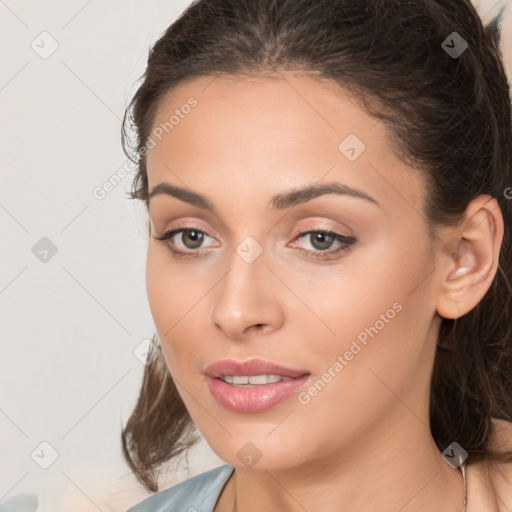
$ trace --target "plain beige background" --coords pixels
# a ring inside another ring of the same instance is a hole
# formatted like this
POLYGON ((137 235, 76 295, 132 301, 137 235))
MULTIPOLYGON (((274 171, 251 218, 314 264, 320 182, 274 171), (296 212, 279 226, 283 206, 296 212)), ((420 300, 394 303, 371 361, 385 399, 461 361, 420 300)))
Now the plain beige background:
MULTIPOLYGON (((1 170, 4 184, 0 191, 0 224, 2 231, 0 275, 1 348, 0 367, 0 501, 28 491, 39 495, 39 511, 124 511, 146 495, 135 482, 121 456, 120 431, 135 402, 143 372, 144 340, 155 331, 146 297, 144 277, 146 230, 144 207, 126 197, 133 171, 121 150, 120 129, 123 112, 144 69, 149 47, 189 4, 188 0, 119 1, 81 0, 48 2, 0 0, 0 30, 3 54, 0 69, 1 170)), ((162 480, 167 486, 224 463, 203 443, 191 450, 187 461, 182 457, 162 480)), ((510 74, 512 58, 512 5, 508 6, 503 27, 503 46, 510 74)), ((479 6, 486 22, 512 0, 485 0, 479 6)))

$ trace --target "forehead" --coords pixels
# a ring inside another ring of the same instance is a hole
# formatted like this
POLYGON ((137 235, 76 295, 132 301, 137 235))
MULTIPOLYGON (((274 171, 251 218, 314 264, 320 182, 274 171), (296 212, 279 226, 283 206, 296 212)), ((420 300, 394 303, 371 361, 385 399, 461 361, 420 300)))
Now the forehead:
POLYGON ((239 135, 263 136, 270 131, 274 136, 281 130, 288 132, 292 130, 295 136, 314 137, 316 133, 320 138, 327 134, 341 136, 344 130, 351 130, 362 135, 377 124, 376 120, 363 110, 357 103, 356 99, 349 96, 348 92, 332 82, 327 80, 318 81, 309 76, 299 76, 292 74, 282 74, 269 77, 265 76, 248 78, 223 76, 215 77, 207 76, 194 79, 180 84, 170 91, 160 102, 153 123, 154 129, 168 122, 173 113, 182 109, 190 112, 180 116, 180 121, 172 128, 176 134, 184 129, 178 130, 180 124, 192 125, 199 134, 206 135, 214 128, 214 134, 220 139, 226 132, 233 136, 234 128, 239 135), (187 108, 192 97, 198 103, 191 109, 187 108))
POLYGON ((180 84, 167 94, 160 103, 153 122, 153 133, 160 128, 160 138, 148 154, 148 175, 150 188, 163 181, 176 181, 176 176, 187 176, 187 183, 201 185, 204 191, 221 183, 230 188, 242 177, 245 185, 261 186, 262 182, 274 184, 277 189, 287 188, 295 182, 303 184, 321 180, 323 176, 365 189, 380 201, 396 201, 401 196, 419 207, 424 186, 419 173, 412 172, 392 151, 387 127, 366 112, 344 89, 330 81, 319 82, 311 77, 285 74, 279 76, 250 78, 205 76, 180 84))

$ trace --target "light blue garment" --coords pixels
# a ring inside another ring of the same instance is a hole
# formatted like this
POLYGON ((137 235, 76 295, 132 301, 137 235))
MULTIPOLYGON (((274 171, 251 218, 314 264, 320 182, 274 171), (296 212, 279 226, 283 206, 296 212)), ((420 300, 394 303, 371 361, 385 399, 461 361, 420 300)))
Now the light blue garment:
POLYGON ((128 512, 213 512, 214 507, 225 485, 234 471, 234 467, 227 464, 205 472, 190 478, 168 489, 147 498, 127 511, 128 512))
POLYGON ((38 505, 38 498, 36 494, 30 493, 26 493, 10 497, 10 498, 0 501, 0 512, 36 512, 38 505))

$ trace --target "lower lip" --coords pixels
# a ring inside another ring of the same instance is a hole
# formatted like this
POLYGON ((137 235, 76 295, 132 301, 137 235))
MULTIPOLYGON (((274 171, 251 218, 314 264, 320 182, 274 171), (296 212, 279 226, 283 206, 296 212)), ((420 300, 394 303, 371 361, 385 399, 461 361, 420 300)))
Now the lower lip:
POLYGON ((270 384, 263 385, 252 387, 237 387, 226 383, 218 378, 207 377, 209 387, 212 394, 220 404, 230 410, 241 413, 256 413, 265 411, 278 404, 286 400, 299 391, 310 377, 309 374, 302 377, 270 384))

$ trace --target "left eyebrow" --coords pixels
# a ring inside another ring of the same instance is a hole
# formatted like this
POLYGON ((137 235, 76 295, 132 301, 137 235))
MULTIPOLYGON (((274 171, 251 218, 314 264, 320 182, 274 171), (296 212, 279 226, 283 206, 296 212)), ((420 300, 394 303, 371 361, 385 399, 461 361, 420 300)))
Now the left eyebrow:
POLYGON ((315 198, 328 194, 346 195, 366 200, 371 202, 381 207, 380 203, 375 199, 364 192, 360 190, 341 183, 333 182, 328 184, 307 186, 303 188, 296 189, 282 194, 274 195, 268 207, 276 209, 282 209, 305 203, 315 198))
MULTIPOLYGON (((380 203, 375 199, 364 192, 360 190, 344 184, 335 182, 327 184, 306 186, 302 188, 296 189, 280 194, 274 195, 269 203, 269 208, 281 210, 296 205, 305 203, 323 195, 330 194, 346 195, 366 200, 375 204, 380 207, 380 203)), ((148 195, 148 203, 152 197, 161 194, 169 195, 199 208, 211 211, 216 211, 213 203, 203 196, 190 190, 173 185, 164 182, 156 185, 148 195)))

